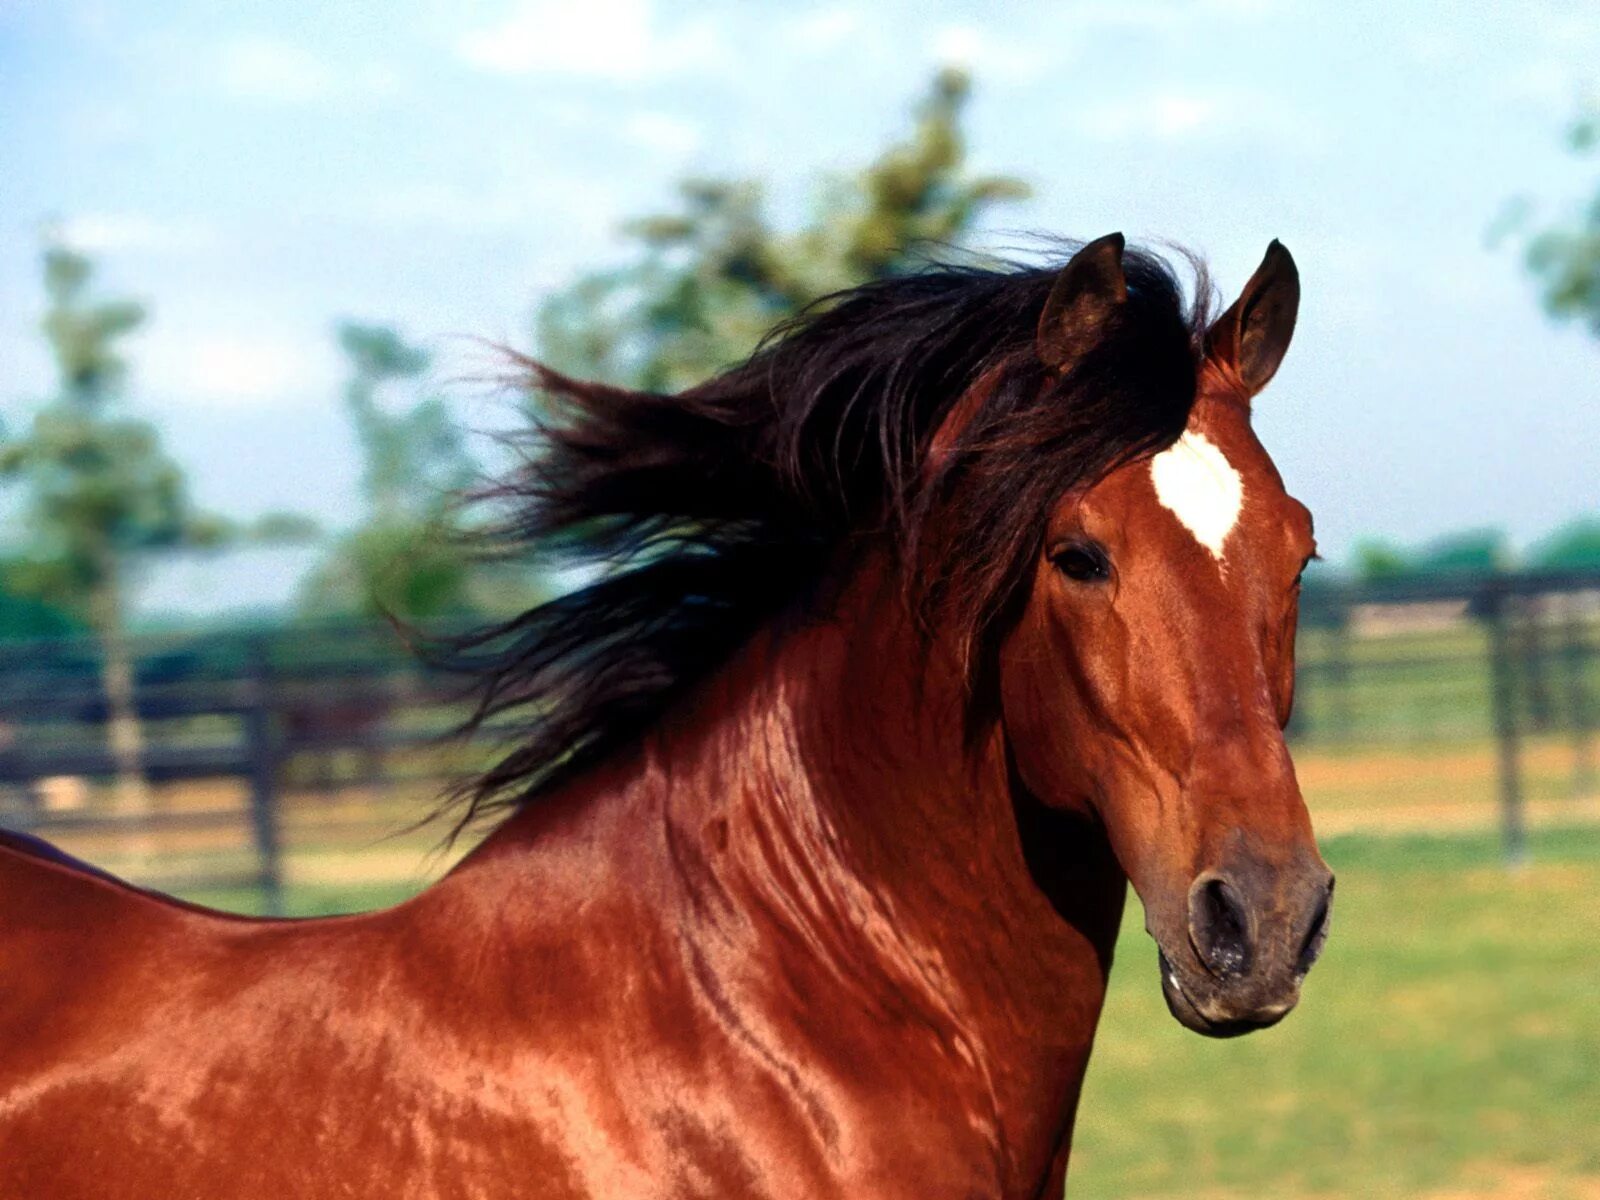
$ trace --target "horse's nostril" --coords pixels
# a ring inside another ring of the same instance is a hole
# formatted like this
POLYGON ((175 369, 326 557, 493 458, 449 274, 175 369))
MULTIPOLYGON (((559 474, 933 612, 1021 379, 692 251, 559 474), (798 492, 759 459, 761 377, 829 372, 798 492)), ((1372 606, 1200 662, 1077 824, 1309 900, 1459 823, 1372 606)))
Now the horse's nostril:
POLYGON ((1217 875, 1206 875, 1197 880, 1189 892, 1189 922, 1191 939, 1197 954, 1205 968, 1220 979, 1246 975, 1252 967, 1253 954, 1248 915, 1240 895, 1227 880, 1217 875))
POLYGON ((1318 959, 1326 942, 1331 914, 1331 903, 1334 881, 1330 878, 1307 930, 1297 961, 1297 972, 1301 975, 1306 974, 1318 959))

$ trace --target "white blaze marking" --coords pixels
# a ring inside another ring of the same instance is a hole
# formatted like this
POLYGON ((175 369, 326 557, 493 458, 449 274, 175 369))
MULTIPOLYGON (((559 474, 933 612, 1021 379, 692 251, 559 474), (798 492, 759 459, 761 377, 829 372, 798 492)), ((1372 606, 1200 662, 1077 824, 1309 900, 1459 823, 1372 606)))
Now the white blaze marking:
POLYGON ((1226 539, 1236 525, 1242 507, 1243 486, 1241 477, 1217 446, 1202 433, 1188 429, 1175 444, 1151 460, 1151 477, 1159 502, 1174 513, 1180 522, 1220 563, 1226 539))

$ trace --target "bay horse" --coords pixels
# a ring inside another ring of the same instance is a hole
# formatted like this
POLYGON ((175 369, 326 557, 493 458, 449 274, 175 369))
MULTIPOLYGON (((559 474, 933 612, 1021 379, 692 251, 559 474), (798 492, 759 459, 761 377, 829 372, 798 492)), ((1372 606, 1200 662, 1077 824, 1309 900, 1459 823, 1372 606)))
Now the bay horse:
POLYGON ((0 848, 0 1194, 8 1198, 575 1197, 1048 1197, 1062 1192, 1073 1124, 1129 881, 1142 901, 1170 1012, 1196 1032, 1225 1037, 1274 1023, 1292 1008, 1325 936, 1333 878, 1319 857, 1282 733, 1290 712, 1299 573, 1314 550, 1309 513, 1290 497, 1250 426, 1250 406, 1286 352, 1300 296, 1293 259, 1275 242, 1237 301, 1213 322, 1166 262, 1111 235, 1080 247, 1062 267, 937 267, 845 292, 781 331, 744 364, 675 397, 582 383, 528 363, 541 392, 530 466, 505 488, 506 535, 603 567, 589 585, 447 650, 483 677, 479 716, 520 729, 503 758, 464 798, 464 819, 496 818, 488 837, 439 883, 388 911, 298 922, 227 917, 132 888, 16 837, 0 848))

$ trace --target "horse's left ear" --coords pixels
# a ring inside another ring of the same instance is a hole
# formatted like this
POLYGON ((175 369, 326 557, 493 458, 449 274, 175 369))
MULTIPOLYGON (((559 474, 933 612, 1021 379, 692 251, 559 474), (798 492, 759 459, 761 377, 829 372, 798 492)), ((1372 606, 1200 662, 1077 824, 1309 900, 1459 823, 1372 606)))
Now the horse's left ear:
POLYGON ((1099 338, 1112 314, 1127 300, 1128 290, 1122 264, 1126 238, 1119 232, 1100 237, 1079 249, 1057 275, 1040 317, 1036 334, 1036 353, 1045 366, 1059 371, 1099 338))
POLYGON ((1248 397, 1253 397, 1263 389, 1278 370, 1293 336, 1301 290, 1297 268, 1287 249, 1275 238, 1270 244, 1262 262, 1245 287, 1239 299, 1218 318, 1206 335, 1206 355, 1241 383, 1248 397))

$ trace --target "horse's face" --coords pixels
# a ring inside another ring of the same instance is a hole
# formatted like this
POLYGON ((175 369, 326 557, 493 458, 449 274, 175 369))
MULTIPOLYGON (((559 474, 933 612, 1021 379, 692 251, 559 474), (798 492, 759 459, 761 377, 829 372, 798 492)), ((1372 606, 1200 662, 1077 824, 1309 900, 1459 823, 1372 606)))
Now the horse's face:
POLYGON ((1087 809, 1098 817, 1145 907, 1148 929, 1159 945, 1165 997, 1175 1017, 1192 1029, 1221 1037, 1273 1023, 1290 1010, 1325 937, 1332 879, 1317 850, 1282 732, 1291 707, 1300 572, 1314 552, 1310 514, 1289 494, 1249 423, 1249 402, 1278 366, 1292 329, 1299 288, 1291 259, 1275 244, 1239 302, 1212 327, 1191 423, 1178 443, 1154 457, 1130 463, 1060 503, 1051 518, 1030 599, 1002 654, 1001 684, 1004 718, 1021 778, 1045 803, 1087 809))

